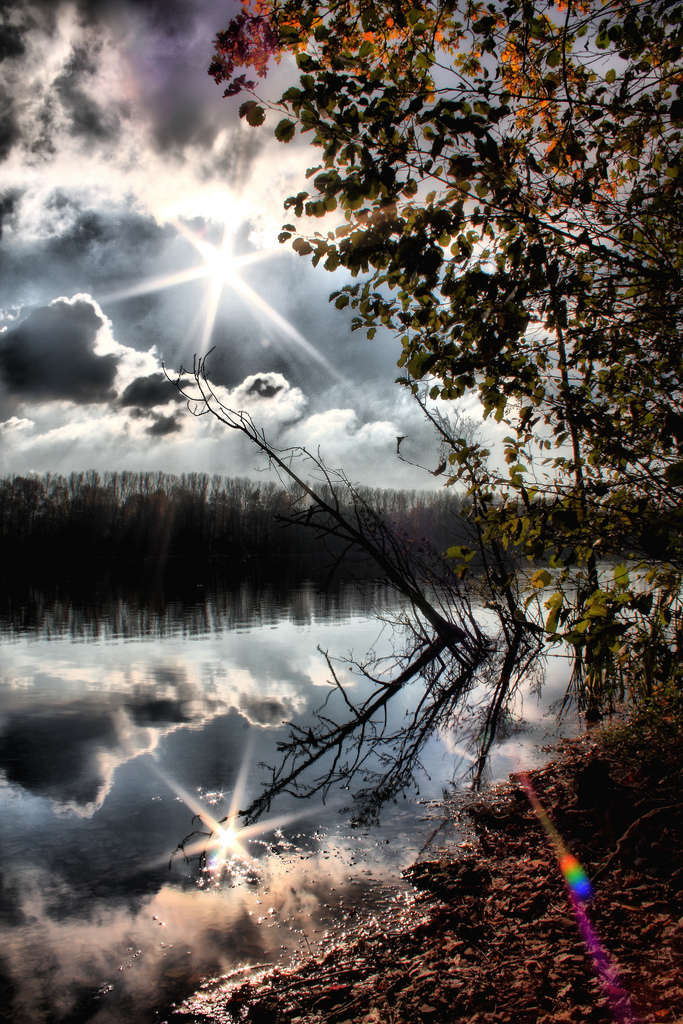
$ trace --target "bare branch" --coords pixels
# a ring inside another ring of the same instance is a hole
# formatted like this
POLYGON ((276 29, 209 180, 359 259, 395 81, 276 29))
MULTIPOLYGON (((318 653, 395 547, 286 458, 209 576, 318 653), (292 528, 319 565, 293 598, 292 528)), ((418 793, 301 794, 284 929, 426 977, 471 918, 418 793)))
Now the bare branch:
MULTIPOLYGON (((514 616, 515 602, 494 604, 500 626, 498 637, 487 635, 476 620, 466 588, 448 563, 423 542, 419 545, 370 506, 361 493, 341 471, 331 471, 319 456, 302 447, 281 449, 270 443, 247 412, 230 409, 209 381, 205 358, 195 360, 191 382, 180 373, 174 381, 194 416, 210 413, 226 426, 243 434, 262 452, 293 493, 292 508, 280 518, 290 525, 304 526, 320 537, 341 542, 343 554, 335 559, 334 569, 353 551, 378 568, 388 584, 407 602, 401 615, 391 625, 404 635, 404 646, 389 659, 377 659, 355 664, 372 689, 362 702, 351 701, 328 654, 324 653, 332 678, 331 689, 312 726, 291 725, 288 739, 277 745, 283 759, 270 770, 270 778, 263 792, 239 814, 249 823, 259 818, 282 792, 305 798, 361 779, 361 788, 354 793, 356 820, 376 819, 383 804, 414 785, 424 744, 436 729, 450 729, 469 718, 478 732, 477 753, 473 758, 475 781, 481 777, 497 729, 521 676, 517 667, 536 655, 539 645, 524 623, 514 616), (388 710, 392 700, 406 686, 420 683, 415 705, 399 728, 391 728, 388 710), (481 724, 478 712, 467 708, 467 696, 484 681, 490 698, 481 724), (340 698, 339 718, 332 704, 334 693, 340 698), (306 470, 318 480, 317 484, 304 476, 306 470)), ((436 414, 432 421, 444 440, 453 441, 450 423, 436 414)))

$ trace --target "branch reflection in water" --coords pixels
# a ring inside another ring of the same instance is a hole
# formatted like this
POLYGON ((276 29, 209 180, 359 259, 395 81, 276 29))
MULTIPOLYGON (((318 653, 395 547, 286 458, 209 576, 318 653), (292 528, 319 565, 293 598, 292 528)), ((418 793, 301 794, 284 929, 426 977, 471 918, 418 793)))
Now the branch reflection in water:
MULTIPOLYGON (((212 351, 195 357, 191 374, 181 367, 176 376, 163 369, 195 417, 211 416, 230 432, 244 438, 278 476, 289 497, 289 508, 275 517, 289 527, 303 527, 327 546, 333 573, 351 561, 381 578, 402 600, 403 613, 391 624, 402 640, 381 672, 382 659, 372 655, 355 666, 372 689, 357 703, 327 658, 335 690, 344 702, 340 713, 328 713, 328 701, 317 711, 315 725, 291 724, 288 738, 277 746, 281 757, 270 766, 270 782, 243 813, 247 822, 257 821, 284 792, 306 800, 340 785, 353 786, 353 819, 360 824, 378 820, 382 805, 414 789, 426 742, 436 730, 462 731, 465 721, 478 739, 473 782, 481 784, 494 740, 510 711, 522 681, 536 671, 544 653, 546 633, 538 606, 525 597, 523 576, 517 572, 521 558, 481 532, 478 517, 458 521, 458 529, 469 528, 474 546, 450 548, 459 569, 433 549, 428 539, 412 536, 389 514, 381 514, 342 470, 329 468, 320 454, 301 446, 281 447, 269 439, 248 410, 233 407, 231 392, 210 381, 207 361, 212 351), (399 729, 387 724, 393 702, 415 680, 420 686, 399 729), (472 610, 472 595, 478 592, 491 615, 493 628, 486 632, 472 610), (476 556, 478 573, 465 579, 476 556), (471 694, 481 690, 474 705, 471 694)), ((456 452, 466 439, 450 435, 448 419, 428 415, 440 438, 456 452)))
MULTIPOLYGON (((203 977, 307 950, 335 928, 343 929, 346 915, 400 914, 411 903, 408 888, 395 881, 434 827, 421 821, 425 809, 408 801, 390 807, 380 826, 350 831, 336 806, 300 803, 284 794, 274 810, 279 817, 311 811, 311 817, 264 833, 239 833, 246 857, 243 875, 199 871, 176 856, 170 874, 167 860, 198 809, 217 823, 257 796, 264 780, 255 762, 275 760, 285 721, 303 722, 321 704, 330 672, 316 645, 333 652, 374 650, 379 658, 391 654, 390 638, 365 600, 350 590, 320 597, 313 585, 285 593, 249 591, 243 581, 217 590, 197 587, 193 603, 156 598, 157 614, 139 615, 140 603, 93 589, 89 604, 72 601, 65 582, 55 602, 34 591, 14 605, 3 623, 0 686, 0 795, 3 943, 0 966, 5 997, 0 1018, 21 1024, 82 1019, 104 1024, 153 1020, 154 1010, 197 986, 203 977), (197 794, 189 808, 179 794, 197 794), (174 781, 175 793, 157 774, 174 781)), ((429 773, 419 777, 423 799, 439 798, 459 760, 436 734, 422 750, 429 773)), ((501 776, 516 767, 519 743, 531 747, 545 736, 544 710, 528 697, 524 710, 529 727, 494 756, 492 774, 501 776)), ((395 601, 378 593, 385 618, 401 612, 395 601)), ((410 694, 398 694, 394 725, 400 725, 410 694)), ((559 673, 551 694, 558 697, 565 685, 559 673)), ((350 673, 360 701, 362 677, 350 673)))

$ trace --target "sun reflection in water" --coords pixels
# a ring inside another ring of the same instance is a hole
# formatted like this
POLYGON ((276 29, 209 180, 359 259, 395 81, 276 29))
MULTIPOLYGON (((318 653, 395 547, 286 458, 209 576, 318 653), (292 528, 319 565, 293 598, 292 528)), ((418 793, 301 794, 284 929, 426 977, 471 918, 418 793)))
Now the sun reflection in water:
POLYGON ((237 824, 240 814, 239 808, 244 796, 249 770, 249 750, 247 750, 231 795, 228 813, 219 819, 206 806, 216 806, 224 800, 223 792, 202 792, 201 788, 196 791, 200 796, 195 796, 158 768, 156 773, 193 814, 193 822, 198 821, 204 827, 197 828, 180 843, 176 850, 187 862, 198 857, 204 878, 200 880, 200 886, 210 882, 217 885, 228 878, 235 884, 245 881, 255 883, 259 877, 258 858, 251 856, 245 843, 255 843, 271 853, 274 845, 262 838, 274 834, 276 846, 281 853, 285 848, 294 849, 293 844, 286 841, 281 830, 318 812, 316 808, 310 807, 297 813, 284 814, 241 827, 237 824))

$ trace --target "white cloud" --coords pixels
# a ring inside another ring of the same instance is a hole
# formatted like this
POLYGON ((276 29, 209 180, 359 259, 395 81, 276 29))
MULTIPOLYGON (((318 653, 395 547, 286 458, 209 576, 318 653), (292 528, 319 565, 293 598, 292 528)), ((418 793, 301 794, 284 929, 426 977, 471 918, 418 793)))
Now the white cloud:
POLYGON ((291 386, 282 374, 270 372, 268 373, 250 375, 234 389, 216 389, 217 396, 228 407, 235 410, 248 412, 260 428, 268 429, 276 428, 300 419, 307 405, 307 399, 299 388, 291 386))
POLYGON ((184 40, 189 60, 179 65, 178 54, 158 52, 160 38, 129 12, 116 24, 83 25, 70 5, 62 5, 54 12, 54 30, 49 34, 36 28, 25 35, 26 53, 3 64, 6 86, 14 101, 14 127, 21 144, 15 144, 3 166, 3 187, 22 191, 16 229, 25 240, 49 238, 67 229, 74 210, 53 203, 55 190, 79 196, 82 204, 102 208, 125 199, 140 212, 150 212, 161 224, 182 216, 224 217, 236 228, 247 220, 260 244, 274 244, 283 219, 282 203, 310 164, 310 152, 305 145, 282 146, 267 130, 257 131, 237 117, 238 100, 223 100, 220 89, 206 75, 215 28, 208 22, 198 22, 196 38, 184 40))
POLYGON ((6 438, 11 435, 18 434, 32 429, 35 425, 35 421, 25 417, 12 416, 7 420, 0 423, 0 433, 5 435, 6 438))
POLYGON ((325 463, 331 468, 342 468, 351 479, 362 477, 363 482, 389 487, 400 469, 393 459, 398 431, 394 423, 387 420, 378 420, 360 424, 358 416, 354 410, 337 408, 314 414, 288 429, 283 439, 287 445, 300 445, 315 455, 319 452, 325 463))

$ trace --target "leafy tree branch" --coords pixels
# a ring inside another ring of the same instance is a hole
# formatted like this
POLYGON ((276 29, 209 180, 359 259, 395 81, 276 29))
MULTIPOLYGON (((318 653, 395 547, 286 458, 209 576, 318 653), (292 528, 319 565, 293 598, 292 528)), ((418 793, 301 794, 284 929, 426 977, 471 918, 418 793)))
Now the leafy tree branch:
MULTIPOLYGON (((282 94, 276 137, 286 144, 301 132, 320 156, 305 187, 284 204, 294 218, 321 218, 322 231, 299 233, 295 223, 285 224, 280 238, 330 271, 343 266, 355 280, 331 296, 336 305, 356 310, 354 326, 372 337, 378 328, 393 330, 402 342, 401 383, 414 391, 430 379, 430 397, 451 400, 476 394, 485 414, 508 428, 503 451, 507 475, 481 446, 456 441, 447 456, 451 482, 467 487, 481 549, 530 565, 521 602, 532 608, 544 599, 546 637, 572 646, 591 701, 608 694, 646 645, 653 644, 644 674, 645 692, 662 683, 665 670, 683 679, 683 666, 669 656, 680 644, 671 618, 655 628, 644 595, 652 594, 652 607, 678 605, 682 564, 683 415, 681 321, 683 270, 681 133, 683 129, 683 4, 666 0, 645 5, 628 0, 507 0, 450 2, 261 0, 252 12, 270 24, 273 55, 290 54, 298 66, 299 80, 282 94)), ((216 79, 235 84, 229 64, 234 54, 219 37, 216 79)), ((242 111, 252 125, 262 118, 251 106, 242 111)), ((505 591, 509 576, 495 571, 492 576, 505 591)))

